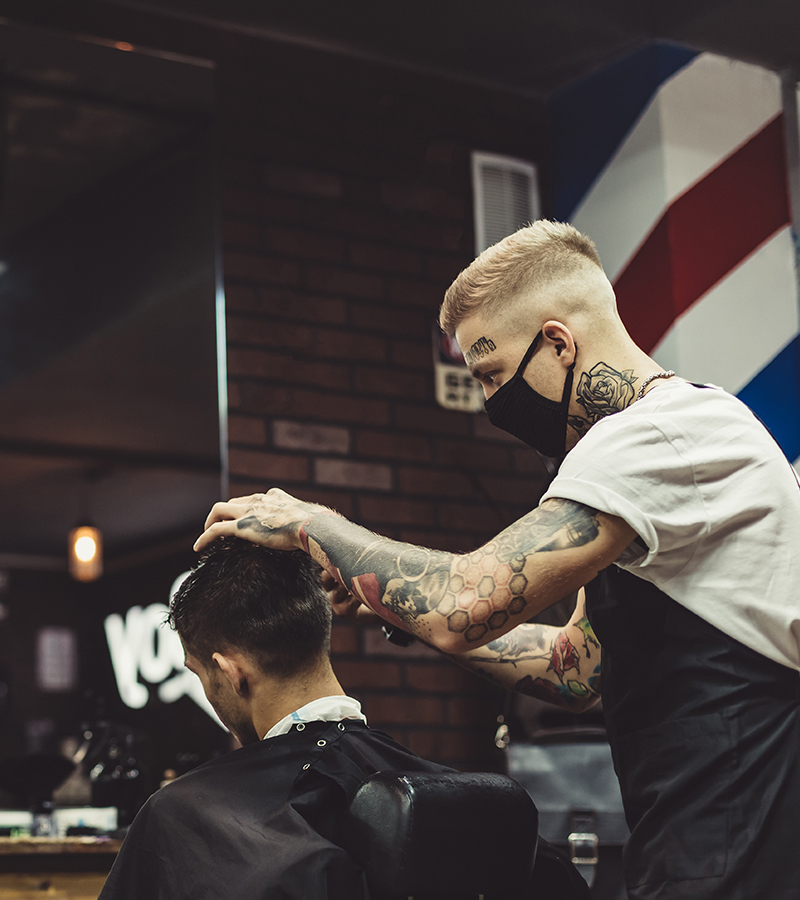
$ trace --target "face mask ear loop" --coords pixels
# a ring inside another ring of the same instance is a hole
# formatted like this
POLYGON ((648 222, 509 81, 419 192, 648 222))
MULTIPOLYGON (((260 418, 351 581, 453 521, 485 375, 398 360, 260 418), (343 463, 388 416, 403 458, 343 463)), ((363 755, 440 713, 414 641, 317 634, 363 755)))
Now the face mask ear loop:
POLYGON ((577 360, 577 344, 576 346, 576 356, 571 366, 569 367, 568 374, 565 379, 561 402, 562 406, 567 407, 570 399, 574 376, 574 371, 577 360))
POLYGON ((542 336, 542 330, 535 337, 529 347, 526 351, 518 368, 515 374, 515 377, 522 377, 525 369, 531 358, 542 336))

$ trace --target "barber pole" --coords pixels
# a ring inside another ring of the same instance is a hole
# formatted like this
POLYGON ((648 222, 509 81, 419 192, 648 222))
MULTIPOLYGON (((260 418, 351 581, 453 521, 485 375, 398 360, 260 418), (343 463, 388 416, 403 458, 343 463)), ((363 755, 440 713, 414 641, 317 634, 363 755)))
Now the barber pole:
POLYGON ((752 65, 664 45, 654 45, 555 95, 550 104, 555 219, 569 221, 595 240, 608 275, 617 292, 621 316, 634 340, 661 365, 692 381, 714 383, 739 396, 769 427, 790 460, 800 463, 800 324, 795 239, 786 177, 796 180, 797 142, 796 92, 774 73, 752 65))

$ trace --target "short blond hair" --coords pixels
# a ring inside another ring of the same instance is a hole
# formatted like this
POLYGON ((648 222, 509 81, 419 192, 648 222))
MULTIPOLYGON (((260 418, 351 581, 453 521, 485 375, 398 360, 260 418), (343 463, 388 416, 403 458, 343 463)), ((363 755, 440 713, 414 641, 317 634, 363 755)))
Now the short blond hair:
POLYGON ((571 274, 588 262, 603 270, 594 242, 569 224, 546 220, 539 220, 510 235, 486 250, 461 272, 446 292, 439 314, 440 328, 452 336, 461 321, 480 310, 484 312, 496 310, 509 303, 524 290, 543 286, 557 278, 571 274))

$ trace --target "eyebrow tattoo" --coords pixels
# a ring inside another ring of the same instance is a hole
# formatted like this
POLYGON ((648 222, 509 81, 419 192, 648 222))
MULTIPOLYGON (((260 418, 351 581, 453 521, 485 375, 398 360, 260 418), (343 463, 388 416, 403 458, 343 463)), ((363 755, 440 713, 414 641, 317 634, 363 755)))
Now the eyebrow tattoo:
POLYGON ((496 349, 496 344, 489 338, 482 336, 475 342, 471 346, 464 354, 465 360, 470 367, 480 359, 496 349))

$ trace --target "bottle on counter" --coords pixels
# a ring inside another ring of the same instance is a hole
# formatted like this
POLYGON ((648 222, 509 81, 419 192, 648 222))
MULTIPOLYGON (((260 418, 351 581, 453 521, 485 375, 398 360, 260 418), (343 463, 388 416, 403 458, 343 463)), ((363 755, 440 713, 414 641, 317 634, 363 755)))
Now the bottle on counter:
POLYGON ((116 735, 110 735, 103 757, 95 764, 90 773, 92 805, 98 807, 116 807, 118 811, 118 827, 124 827, 130 824, 144 799, 141 772, 134 754, 134 735, 127 732, 121 739, 116 735))

